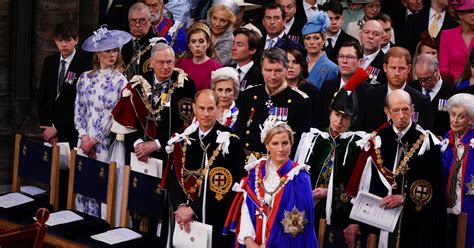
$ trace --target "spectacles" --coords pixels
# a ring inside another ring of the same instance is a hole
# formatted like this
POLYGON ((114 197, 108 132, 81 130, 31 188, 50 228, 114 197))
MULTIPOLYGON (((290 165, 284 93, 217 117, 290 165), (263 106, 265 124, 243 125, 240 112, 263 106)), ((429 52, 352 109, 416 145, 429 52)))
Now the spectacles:
POLYGON ((173 65, 175 62, 175 60, 166 60, 168 61, 162 60, 157 60, 154 62, 160 66, 164 66, 165 64, 169 66, 173 65))
POLYGON ((436 71, 434 71, 431 76, 423 78, 419 77, 418 76, 418 81, 421 83, 430 83, 432 80, 434 76, 436 71))
POLYGON ((338 60, 343 61, 345 58, 348 61, 353 61, 357 59, 357 56, 351 55, 345 55, 339 54, 337 57, 338 60))
POLYGON ((136 19, 133 18, 129 19, 130 24, 134 24, 137 25, 135 24, 143 25, 147 23, 148 21, 148 19, 144 18, 136 19))

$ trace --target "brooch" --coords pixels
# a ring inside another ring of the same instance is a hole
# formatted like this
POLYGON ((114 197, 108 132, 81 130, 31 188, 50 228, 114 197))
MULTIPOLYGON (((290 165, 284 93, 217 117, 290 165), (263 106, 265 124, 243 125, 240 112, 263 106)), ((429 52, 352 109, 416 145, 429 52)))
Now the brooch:
POLYGON ((304 227, 308 222, 308 221, 305 217, 305 211, 298 211, 298 210, 295 205, 295 207, 290 211, 284 211, 284 218, 281 222, 281 223, 284 227, 284 232, 288 234, 290 234, 295 238, 299 233, 303 233, 304 231, 304 227))

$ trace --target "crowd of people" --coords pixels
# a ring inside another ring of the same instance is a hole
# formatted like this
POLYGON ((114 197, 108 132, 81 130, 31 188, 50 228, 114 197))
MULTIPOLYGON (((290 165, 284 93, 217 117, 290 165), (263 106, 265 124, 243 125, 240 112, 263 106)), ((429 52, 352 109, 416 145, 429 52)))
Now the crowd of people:
MULTIPOLYGON (((474 247, 474 95, 474 0, 410 0, 396 1, 374 0, 323 1, 319 0, 281 0, 269 1, 217 0, 181 1, 144 0, 140 1, 109 1, 101 7, 101 26, 84 42, 79 42, 77 27, 68 20, 59 20, 53 35, 58 53, 45 58, 39 89, 38 114, 44 141, 53 144, 66 141, 81 154, 102 161, 116 161, 120 172, 134 157, 146 163, 149 158, 160 159, 163 165, 162 186, 168 190, 163 219, 155 220, 138 214, 132 215, 134 230, 160 236, 160 247, 173 246, 173 233, 178 230, 191 231, 193 221, 212 225, 212 247, 474 247), (352 218, 353 205, 362 193, 372 195, 379 200, 373 211, 402 209, 393 229, 387 230, 373 223, 352 218)), ((100 218, 101 202, 77 194, 75 207, 100 218)))

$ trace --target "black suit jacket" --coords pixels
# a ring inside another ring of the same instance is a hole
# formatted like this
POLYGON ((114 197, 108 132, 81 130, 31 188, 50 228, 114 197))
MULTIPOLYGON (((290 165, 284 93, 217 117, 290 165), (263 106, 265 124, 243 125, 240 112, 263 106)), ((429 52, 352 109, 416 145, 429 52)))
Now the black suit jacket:
MULTIPOLYGON (((447 112, 446 106, 447 100, 452 96, 458 92, 457 88, 446 82, 442 82, 442 86, 436 95, 431 101, 431 105, 433 114, 433 127, 432 132, 438 136, 444 137, 445 133, 450 129, 450 125, 449 113, 447 112), (439 100, 445 100, 443 106, 443 101, 439 100)), ((411 86, 421 92, 422 92, 422 88, 418 80, 411 82, 411 86)))
MULTIPOLYGON (((429 12, 430 8, 426 8, 419 12, 420 13, 413 14, 408 17, 405 25, 404 30, 401 36, 400 45, 408 49, 412 55, 415 53, 416 47, 420 39, 421 32, 428 31, 429 27, 429 12)), ((458 24, 451 18, 447 12, 446 12, 445 16, 441 30, 455 28, 458 24)), ((441 41, 440 40, 440 31, 436 38, 437 42, 441 41)))
POLYGON ((349 41, 357 41, 359 44, 358 40, 353 37, 345 32, 344 30, 341 30, 341 32, 338 37, 334 46, 334 47, 330 53, 326 53, 329 59, 335 63, 336 65, 338 64, 337 60, 337 56, 339 51, 342 46, 343 43, 349 41))
MULTIPOLYGON (((254 63, 241 81, 240 84, 241 86, 240 91, 242 91, 246 89, 250 86, 256 86, 264 83, 263 74, 262 76, 261 70, 256 62, 254 62, 254 63)), ((237 68, 237 64, 236 64, 232 67, 237 68)))
POLYGON ((38 93, 38 116, 40 125, 49 126, 54 125, 57 130, 59 142, 69 142, 71 147, 77 146, 78 133, 74 125, 74 108, 76 93, 76 84, 78 79, 83 72, 91 69, 91 59, 77 50, 65 75, 65 79, 69 75, 74 76, 72 81, 66 80, 62 85, 59 96, 57 91, 59 70, 60 64, 60 54, 58 53, 45 58, 42 71, 38 93))
POLYGON ((287 34, 288 38, 294 42, 298 43, 304 46, 303 39, 303 35, 302 37, 301 31, 303 27, 306 23, 302 18, 297 18, 295 14, 294 21, 294 22, 291 27, 287 34))
POLYGON ((376 68, 380 70, 377 76, 376 81, 377 81, 381 84, 386 84, 387 82, 386 74, 383 68, 384 60, 385 55, 382 50, 379 50, 378 54, 376 56, 369 66, 376 68))
MULTIPOLYGON (((372 132, 384 123, 387 122, 387 117, 384 111, 385 101, 388 90, 388 85, 384 85, 382 86, 374 87, 367 90, 365 97, 366 99, 364 107, 360 108, 362 112, 361 119, 361 129, 368 132, 372 132)), ((426 96, 407 84, 404 89, 404 90, 410 94, 415 110, 415 116, 418 115, 418 124, 425 129, 431 129, 433 125, 433 115, 430 102, 427 96, 426 96)))
POLYGON ((137 2, 137 0, 113 0, 113 1, 110 7, 107 12, 107 8, 108 0, 100 0, 99 13, 99 25, 107 24, 108 30, 114 29, 118 29, 126 31, 129 31, 128 20, 128 12, 130 8, 133 4, 137 2))
MULTIPOLYGON (((340 82, 341 78, 340 75, 337 78, 330 80, 325 81, 321 88, 322 110, 322 127, 328 127, 329 125, 330 106, 333 100, 335 95, 339 90, 340 82)), ((362 107, 364 106, 364 102, 366 98, 365 94, 368 89, 372 87, 368 82, 364 82, 364 83, 357 87, 356 91, 358 104, 358 113, 362 112, 362 107)), ((355 124, 357 119, 361 119, 357 117, 353 122, 355 124)), ((355 127, 357 126, 352 126, 355 127)))

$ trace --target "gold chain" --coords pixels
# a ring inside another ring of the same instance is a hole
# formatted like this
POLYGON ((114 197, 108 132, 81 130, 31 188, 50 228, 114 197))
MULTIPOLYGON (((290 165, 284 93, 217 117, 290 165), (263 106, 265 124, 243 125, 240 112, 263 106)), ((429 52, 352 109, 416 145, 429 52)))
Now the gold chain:
MULTIPOLYGON (((409 152, 405 155, 403 159, 397 167, 394 174, 395 176, 400 174, 405 175, 408 170, 408 165, 407 165, 409 161, 414 154, 420 147, 426 135, 422 134, 421 134, 419 138, 414 145, 410 148, 409 152)), ((387 171, 383 163, 384 162, 382 158, 380 148, 375 149, 377 163, 382 166, 380 166, 383 174, 387 171)))
MULTIPOLYGON (((160 96, 160 105, 155 111, 152 106, 152 105, 148 100, 146 93, 142 86, 142 98, 144 101, 144 103, 149 113, 156 119, 155 115, 159 115, 164 108, 166 104, 166 98, 163 102, 163 100, 160 96)), ((178 84, 176 81, 171 85, 171 86, 169 90, 168 91, 167 96, 171 96, 178 84)))
POLYGON ((206 170, 210 168, 213 164, 213 163, 220 152, 222 147, 222 144, 218 144, 220 145, 213 151, 213 155, 211 157, 208 161, 208 168, 202 169, 203 164, 202 166, 201 164, 201 171, 200 176, 196 181, 195 185, 192 186, 189 190, 184 187, 184 174, 186 158, 187 144, 186 140, 182 148, 183 155, 182 158, 181 179, 181 183, 183 190, 187 195, 192 194, 194 194, 198 188, 200 188, 201 185, 203 181, 204 176, 207 172, 206 170))

